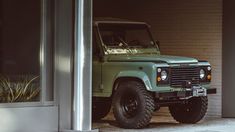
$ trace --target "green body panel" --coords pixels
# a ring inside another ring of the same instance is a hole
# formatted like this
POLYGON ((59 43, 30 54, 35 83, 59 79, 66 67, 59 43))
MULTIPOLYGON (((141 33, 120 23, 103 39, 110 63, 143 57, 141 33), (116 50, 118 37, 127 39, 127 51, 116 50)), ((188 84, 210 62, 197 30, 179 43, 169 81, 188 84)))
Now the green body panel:
MULTIPOLYGON (((141 80, 142 80, 145 85, 147 90, 154 92, 164 92, 179 91, 183 89, 181 88, 173 88, 168 85, 164 86, 157 86, 156 77, 157 77, 156 73, 157 73, 156 69, 159 67, 170 67, 179 66, 179 64, 183 64, 185 63, 190 65, 191 66, 198 66, 209 65, 209 63, 207 62, 199 63, 196 59, 192 58, 172 56, 152 55, 134 55, 130 56, 122 55, 118 55, 114 56, 112 55, 110 56, 105 56, 103 62, 95 61, 93 61, 93 96, 100 97, 110 97, 112 94, 112 92, 114 85, 115 80, 122 77, 128 77, 137 78, 141 80), (179 63, 171 63, 173 62, 181 62, 179 63)), ((202 84, 204 88, 209 88, 209 84, 202 84)))

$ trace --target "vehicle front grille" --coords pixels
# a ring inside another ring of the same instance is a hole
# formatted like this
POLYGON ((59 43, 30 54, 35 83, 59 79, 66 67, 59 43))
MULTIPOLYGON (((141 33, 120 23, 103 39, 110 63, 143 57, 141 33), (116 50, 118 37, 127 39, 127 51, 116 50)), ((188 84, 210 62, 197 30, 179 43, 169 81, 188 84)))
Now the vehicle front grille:
POLYGON ((170 81, 171 87, 179 88, 182 87, 183 83, 187 81, 191 81, 192 82, 192 86, 198 85, 200 80, 199 75, 199 69, 200 71, 199 67, 175 67, 171 68, 170 72, 171 76, 171 80, 170 81))

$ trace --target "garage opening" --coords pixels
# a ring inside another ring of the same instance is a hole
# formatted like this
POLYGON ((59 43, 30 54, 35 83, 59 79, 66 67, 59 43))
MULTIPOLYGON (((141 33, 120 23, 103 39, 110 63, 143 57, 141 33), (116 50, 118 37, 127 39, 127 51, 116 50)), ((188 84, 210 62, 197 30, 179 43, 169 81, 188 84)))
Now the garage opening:
MULTIPOLYGON (((211 87, 217 88, 217 94, 208 96, 209 104, 208 111, 206 117, 221 117, 221 105, 222 63, 222 0, 209 0, 205 1, 197 0, 192 1, 182 0, 173 1, 171 0, 163 0, 137 1, 133 0, 119 1, 93 0, 93 15, 94 19, 99 18, 115 18, 141 22, 145 22, 151 25, 151 30, 154 39, 160 42, 159 47, 160 45, 161 54, 165 55, 169 55, 184 56, 196 58, 199 60, 205 60, 209 61, 212 67, 212 78, 211 87)), ((164 108, 154 114, 157 115, 169 116, 168 108, 164 108)), ((113 116, 107 116, 106 119, 111 119, 113 116)))

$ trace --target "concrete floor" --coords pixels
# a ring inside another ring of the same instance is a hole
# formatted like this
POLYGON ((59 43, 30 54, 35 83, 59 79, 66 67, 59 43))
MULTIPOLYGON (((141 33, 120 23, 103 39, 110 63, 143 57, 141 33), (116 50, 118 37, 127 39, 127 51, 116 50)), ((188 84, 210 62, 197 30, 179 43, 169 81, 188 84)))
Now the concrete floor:
POLYGON ((228 118, 223 119, 221 118, 207 118, 203 120, 196 124, 180 124, 176 122, 169 116, 154 116, 150 124, 147 128, 141 129, 123 129, 118 127, 118 125, 113 119, 112 115, 110 115, 103 120, 96 122, 93 123, 93 128, 97 128, 102 132, 150 132, 198 132, 235 132, 235 117, 234 119, 228 118))

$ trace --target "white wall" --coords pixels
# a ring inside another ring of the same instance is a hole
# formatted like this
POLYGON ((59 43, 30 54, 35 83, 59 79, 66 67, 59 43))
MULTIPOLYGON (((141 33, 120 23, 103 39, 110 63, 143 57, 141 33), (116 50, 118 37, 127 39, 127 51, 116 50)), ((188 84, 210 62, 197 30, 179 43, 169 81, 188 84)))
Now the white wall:
POLYGON ((212 87, 216 87, 218 93, 215 95, 209 95, 209 103, 208 116, 221 116, 221 77, 222 72, 221 68, 222 58, 222 0, 152 0, 144 1, 128 0, 124 1, 110 0, 94 0, 94 17, 110 17, 121 18, 140 21, 145 21, 152 25, 152 31, 156 39, 160 40, 161 44, 161 48, 162 54, 176 55, 183 56, 194 57, 203 60, 208 60, 211 64, 213 68, 212 75, 213 73, 212 87))

